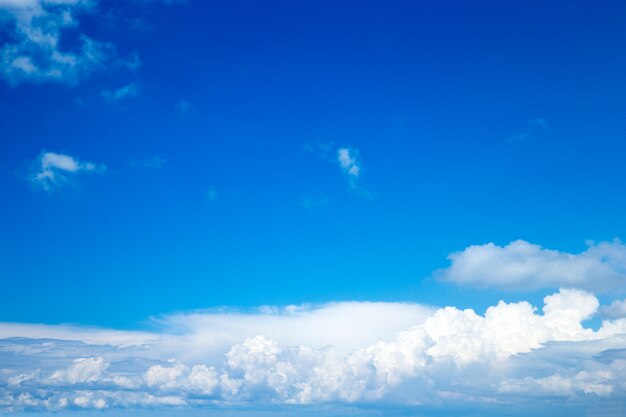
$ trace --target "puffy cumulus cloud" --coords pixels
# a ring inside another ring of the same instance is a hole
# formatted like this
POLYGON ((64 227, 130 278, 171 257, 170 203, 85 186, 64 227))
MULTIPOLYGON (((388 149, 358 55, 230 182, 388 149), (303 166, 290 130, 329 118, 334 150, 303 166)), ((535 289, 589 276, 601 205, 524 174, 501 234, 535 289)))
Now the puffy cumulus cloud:
POLYGON ((183 364, 173 362, 173 364, 164 366, 160 365, 154 365, 149 368, 144 375, 144 380, 148 386, 157 388, 160 390, 183 390, 189 392, 194 392, 203 395, 208 395, 212 394, 218 384, 218 374, 213 367, 208 367, 202 364, 189 367, 183 364))
POLYGON ((449 255, 450 267, 439 272, 438 276, 443 280, 465 285, 513 290, 534 290, 542 288, 574 287, 594 291, 606 291, 612 289, 626 289, 626 246, 618 240, 591 245, 584 252, 576 254, 552 250, 519 239, 501 247, 492 243, 470 246, 463 250, 449 255))
MULTIPOLYGON (((606 320, 597 331, 583 325, 599 308, 597 297, 582 290, 564 289, 545 297, 542 312, 527 302, 501 302, 482 313, 450 307, 433 309, 392 305, 388 306, 407 327, 390 335, 386 328, 370 323, 366 310, 385 315, 382 303, 350 303, 312 308, 303 307, 267 308, 251 313, 195 313, 160 320, 160 334, 119 337, 116 346, 89 335, 92 344, 55 339, 7 338, 0 340, 0 411, 78 408, 100 409, 173 406, 197 407, 252 404, 351 404, 394 403, 413 407, 443 404, 518 404, 531 398, 569 403, 597 404, 603 400, 626 406, 626 319, 606 320), (359 334, 359 325, 374 334, 359 334), (212 354, 190 352, 214 349, 212 354), (356 340, 348 341, 353 331, 356 340), (333 314, 340 320, 333 324, 333 314)), ((388 325, 393 328, 394 317, 387 315, 388 325)), ((22 336, 14 327, 12 336, 22 336)))
POLYGON ((31 169, 30 181, 36 186, 41 188, 47 191, 51 191, 70 182, 73 177, 81 173, 101 173, 107 170, 105 166, 86 161, 82 161, 69 155, 51 152, 42 151, 32 164, 31 169))
POLYGON ((478 316, 471 308, 463 311, 450 307, 439 310, 423 325, 431 339, 436 342, 428 351, 429 355, 436 359, 441 358, 452 358, 457 364, 462 365, 480 360, 494 357, 503 359, 516 354, 529 352, 549 341, 569 341, 592 340, 599 337, 594 331, 583 327, 581 321, 590 318, 598 308, 598 300, 591 294, 579 290, 563 289, 557 293, 544 298, 543 316, 536 314, 536 309, 527 302, 511 303, 500 302, 495 306, 488 308, 484 316, 478 316))
POLYGON ((96 0, 0 0, 0 29, 8 34, 10 39, 0 50, 0 72, 9 83, 16 84, 24 81, 35 82, 43 82, 52 81, 73 84, 113 58, 115 54, 113 45, 97 41, 83 34, 77 35, 75 48, 65 50, 61 45, 61 37, 68 29, 78 27, 77 16, 83 13, 94 13, 96 0))
POLYGON ((85 358, 77 358, 69 368, 55 371, 50 378, 62 382, 66 382, 71 384, 80 383, 91 382, 99 380, 104 370, 108 367, 108 363, 105 363, 102 357, 89 357, 85 358))

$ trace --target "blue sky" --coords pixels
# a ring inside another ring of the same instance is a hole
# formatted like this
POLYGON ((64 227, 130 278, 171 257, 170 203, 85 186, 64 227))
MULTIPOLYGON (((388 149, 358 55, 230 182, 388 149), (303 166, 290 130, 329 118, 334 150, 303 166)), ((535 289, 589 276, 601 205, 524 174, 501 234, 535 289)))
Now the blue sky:
MULTIPOLYGON (((122 332, 123 346, 156 343, 161 354, 127 361, 150 389, 141 394, 176 396, 173 386, 149 382, 148 366, 174 367, 188 407, 190 393, 237 404, 237 394, 199 393, 179 378, 192 378, 194 364, 214 366, 218 375, 225 352, 241 352, 237 346, 287 347, 302 344, 284 329, 269 338, 274 318, 318 317, 343 323, 333 306, 343 306, 348 328, 357 314, 374 314, 398 322, 385 334, 385 326, 362 327, 362 345, 346 345, 344 356, 419 325, 437 347, 426 316, 436 323, 438 307, 471 308, 481 317, 501 300, 538 306, 531 327, 547 328, 532 346, 489 345, 496 357, 519 354, 557 356, 563 344, 602 339, 592 350, 601 356, 608 348, 626 351, 619 328, 626 329, 626 248, 618 239, 626 237, 624 151, 626 92, 626 4, 618 1, 444 1, 339 2, 323 1, 214 1, 0 0, 0 245, 0 337, 22 337, 23 348, 46 338, 87 344, 77 357, 60 347, 64 370, 87 358, 92 374, 80 382, 54 370, 38 369, 45 387, 50 378, 90 389, 120 370, 120 356, 94 351, 89 334, 98 331, 100 344, 113 332, 122 332), (236 321, 206 358, 174 347, 173 335, 210 334, 224 322, 223 310, 260 327, 247 328, 236 321), (572 331, 555 332, 552 319, 541 315, 544 298, 553 294, 589 308, 570 314, 572 331), (177 353, 197 362, 169 362, 177 353), (397 306, 411 306, 397 319, 397 306), (206 315, 198 325, 194 310, 206 315)), ((573 386, 601 369, 560 368, 551 375, 544 357, 541 376, 512 373, 495 384, 507 395, 550 385, 523 378, 570 377, 571 395, 546 393, 594 408, 600 392, 573 386)), ((313 396, 313 403, 367 404, 372 413, 396 403, 423 414, 458 413, 459 401, 440 397, 441 410, 424 400, 422 412, 411 407, 416 400, 404 379, 379 398, 362 392, 354 397, 313 396)), ((612 376, 610 400, 624 404, 624 372, 612 376)), ((31 388, 0 381, 0 397, 15 397, 31 388)), ((21 368, 5 351, 7 378, 37 371, 21 368)), ((268 399, 254 388, 244 401, 268 408, 268 399)), ((466 408, 483 407, 479 394, 462 391, 466 408)), ((123 400, 106 397, 107 413, 124 412, 123 400)), ((427 368, 445 388, 427 398, 452 390, 437 368, 427 368)), ((330 346, 342 345, 319 327, 318 339, 330 346)), ((530 406, 519 398, 506 397, 524 414, 530 406)), ((243 371, 230 363, 223 374, 234 379, 243 371)), ((456 366, 463 371, 467 358, 452 353, 456 366)), ((0 409, 29 407, 0 401, 0 409)), ((436 348, 427 355, 440 366, 436 348)), ((297 355, 283 361, 302 365, 297 355)), ((92 397, 85 407, 100 408, 92 397)))

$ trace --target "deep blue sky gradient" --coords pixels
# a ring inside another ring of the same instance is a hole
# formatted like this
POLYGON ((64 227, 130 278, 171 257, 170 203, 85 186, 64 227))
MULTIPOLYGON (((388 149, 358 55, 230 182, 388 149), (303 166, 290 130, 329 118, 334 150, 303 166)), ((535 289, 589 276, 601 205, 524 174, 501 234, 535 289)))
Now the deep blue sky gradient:
POLYGON ((85 15, 79 28, 94 38, 114 42, 121 57, 137 53, 143 63, 136 73, 110 67, 78 85, 0 83, 0 321, 75 322, 130 328, 150 316, 172 311, 221 306, 249 306, 342 300, 402 300, 481 309, 501 298, 540 300, 545 292, 521 295, 459 288, 435 282, 432 272, 447 265, 446 256, 469 245, 523 239, 554 249, 577 252, 585 249, 585 241, 626 237, 626 141, 626 3, 619 1, 565 1, 341 1, 194 1, 173 7, 154 3, 101 1, 99 16, 85 15), (29 165, 42 150, 64 153, 108 166, 105 175, 83 176, 77 184, 52 193, 34 190, 26 178, 29 165), (364 170, 358 182, 371 196, 351 190, 337 163, 306 147, 330 144, 358 149, 364 170), (139 86, 139 96, 108 104, 100 93, 130 84, 139 86), (326 196, 327 205, 306 210, 299 203, 304 195, 326 196), (159 170, 130 164, 156 155, 166 160, 159 170), (179 109, 181 100, 191 105, 184 116, 179 109), (215 199, 206 198, 208 189, 215 190, 215 199))

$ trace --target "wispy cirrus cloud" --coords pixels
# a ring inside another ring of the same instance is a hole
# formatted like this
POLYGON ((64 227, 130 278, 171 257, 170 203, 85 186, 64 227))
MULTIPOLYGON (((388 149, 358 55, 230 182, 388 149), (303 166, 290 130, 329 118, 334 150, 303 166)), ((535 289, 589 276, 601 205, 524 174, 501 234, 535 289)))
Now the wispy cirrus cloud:
POLYGON ((130 162, 130 167, 133 168, 159 169, 163 168, 167 161, 166 159, 157 155, 141 159, 132 159, 130 162))
POLYGON ((535 290, 541 288, 556 288, 564 286, 580 288, 595 291, 605 291, 615 289, 626 290, 626 246, 618 240, 589 245, 588 250, 575 254, 548 249, 522 240, 518 240, 501 247, 492 243, 470 246, 463 250, 449 255, 451 266, 437 273, 440 279, 458 284, 513 290, 535 290))
POLYGON ((538 400, 564 407, 580 403, 590 407, 607 401, 626 405, 626 319, 607 321, 596 331, 581 324, 598 311, 598 298, 583 290, 563 289, 544 298, 543 315, 529 302, 499 303, 482 313, 450 307, 436 309, 415 304, 381 303, 339 303, 316 306, 267 307, 246 313, 232 311, 192 313, 161 317, 152 332, 128 332, 48 326, 28 327, 0 322, 0 411, 174 407, 183 409, 288 404, 306 407, 317 404, 393 404, 409 406, 417 413, 422 406, 457 407, 467 404, 486 407, 492 404, 529 404, 538 400), (97 332, 118 335, 109 341, 97 332))
POLYGON ((74 178, 83 173, 103 173, 106 169, 105 165, 86 161, 82 161, 75 157, 65 154, 50 152, 43 150, 31 165, 31 172, 29 179, 34 186, 48 191, 52 191, 56 189, 72 182, 74 178))
POLYGON ((540 118, 536 118, 528 121, 526 125, 526 129, 523 131, 510 136, 508 139, 508 142, 515 142, 522 141, 528 139, 533 135, 539 132, 548 128, 548 123, 544 119, 540 118))
POLYGON ((139 93, 139 86, 135 83, 131 83, 127 85, 114 90, 106 90, 101 93, 101 96, 108 102, 115 102, 126 99, 136 97, 139 93))

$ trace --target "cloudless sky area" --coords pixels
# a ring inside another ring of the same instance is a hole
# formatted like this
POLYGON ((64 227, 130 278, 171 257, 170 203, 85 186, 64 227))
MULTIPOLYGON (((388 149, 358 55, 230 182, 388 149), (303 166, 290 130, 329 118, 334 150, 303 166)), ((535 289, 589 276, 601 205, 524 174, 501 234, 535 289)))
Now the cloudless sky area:
POLYGON ((501 299, 540 301, 546 291, 525 294, 457 287, 437 281, 434 272, 449 265, 447 256, 470 245, 523 240, 575 254, 586 249, 586 242, 626 238, 626 168, 626 2, 620 1, 241 1, 198 1, 172 5, 143 2, 100 1, 98 15, 86 14, 74 30, 114 44, 120 57, 139 57, 141 65, 135 72, 109 66, 78 83, 0 83, 0 320, 45 323, 71 322, 134 329, 151 316, 177 311, 228 306, 240 308, 347 300, 406 301, 483 309, 501 299), (83 174, 71 184, 53 192, 35 188, 28 179, 33 160, 44 150, 107 166, 103 173, 83 174), (359 179, 350 178, 336 161, 335 151, 349 148, 359 161, 359 179), (133 85, 135 96, 107 101, 105 93, 133 85))

